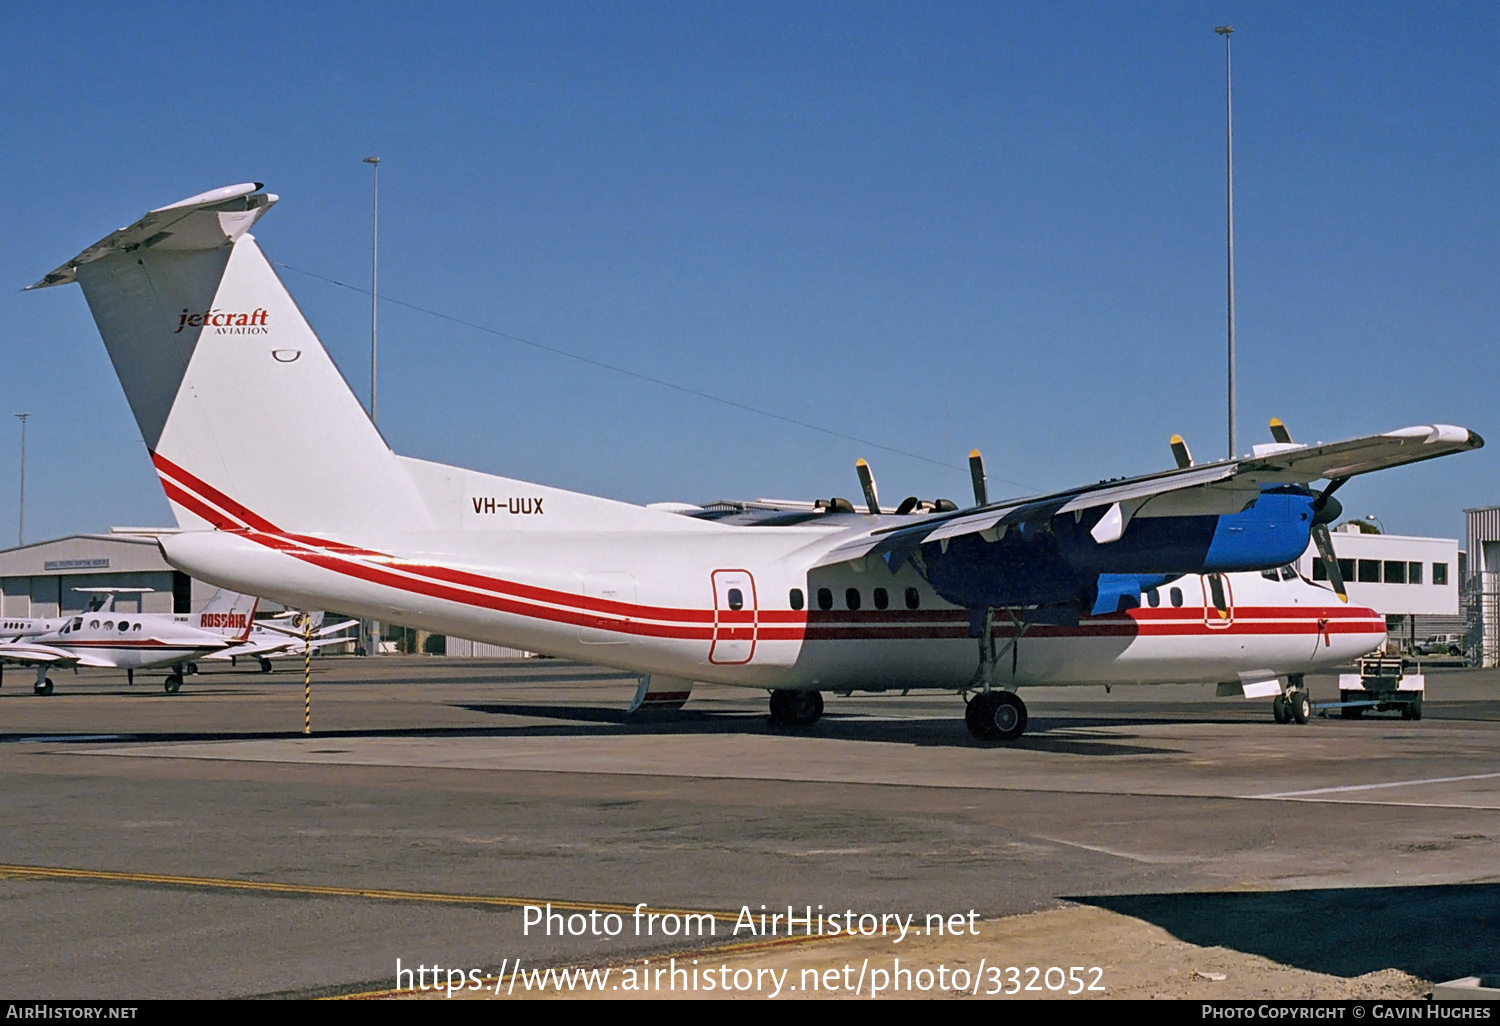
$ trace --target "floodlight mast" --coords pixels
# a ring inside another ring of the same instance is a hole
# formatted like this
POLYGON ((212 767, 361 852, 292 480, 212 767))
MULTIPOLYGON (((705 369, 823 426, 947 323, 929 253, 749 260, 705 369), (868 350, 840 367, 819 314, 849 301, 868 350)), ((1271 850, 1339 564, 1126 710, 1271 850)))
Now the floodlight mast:
POLYGON ((1223 37, 1226 45, 1226 134, 1227 156, 1227 333, 1228 459, 1234 459, 1238 453, 1237 434, 1236 362, 1235 347, 1233 179, 1232 102, 1231 36, 1234 30, 1232 26, 1222 25, 1215 28, 1215 32, 1223 37))

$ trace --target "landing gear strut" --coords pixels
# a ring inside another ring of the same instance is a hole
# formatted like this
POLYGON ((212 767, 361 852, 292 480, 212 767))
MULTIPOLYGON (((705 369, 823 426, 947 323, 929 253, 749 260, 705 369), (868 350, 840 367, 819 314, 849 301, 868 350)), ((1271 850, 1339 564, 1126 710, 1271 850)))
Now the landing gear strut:
POLYGON ((169 694, 177 694, 182 686, 183 680, 183 666, 179 664, 173 667, 173 673, 165 678, 164 685, 164 690, 169 694))
POLYGON ((770 701, 770 717, 773 724, 798 727, 812 726, 823 715, 824 703, 820 691, 777 689, 771 692, 770 701))

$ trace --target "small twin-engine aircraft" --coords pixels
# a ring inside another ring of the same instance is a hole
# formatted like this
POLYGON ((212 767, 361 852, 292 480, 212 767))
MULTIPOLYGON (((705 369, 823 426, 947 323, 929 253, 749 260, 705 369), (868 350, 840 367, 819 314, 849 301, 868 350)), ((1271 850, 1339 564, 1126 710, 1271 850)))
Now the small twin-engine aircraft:
POLYGON ((227 592, 216 594, 202 616, 240 624, 236 635, 192 625, 175 614, 113 612, 114 594, 148 589, 108 588, 104 589, 77 589, 95 594, 84 611, 55 621, 57 627, 47 632, 0 642, 0 662, 36 667, 35 694, 52 695, 54 684, 48 674, 51 668, 110 667, 125 669, 132 684, 135 670, 164 666, 172 667, 163 684, 167 693, 177 694, 192 662, 242 643, 249 634, 256 600, 227 592))
POLYGON ((639 701, 675 701, 697 680, 767 689, 774 719, 801 725, 817 720, 824 690, 936 687, 972 695, 967 722, 982 737, 1015 738, 1025 729, 1025 706, 1012 690, 1023 684, 1136 679, 1162 680, 1149 655, 1169 636, 1195 657, 1192 681, 1241 681, 1258 668, 1288 672, 1267 656, 1246 657, 1255 624, 1293 619, 1302 657, 1372 635, 1374 614, 1305 592, 1318 616, 1280 616, 1292 604, 1260 598, 1226 574, 1274 569, 1296 561, 1314 536, 1322 551, 1338 507, 1332 493, 1355 475, 1477 448, 1483 440, 1465 428, 1428 424, 1331 444, 1298 445, 1285 430, 1249 456, 1195 466, 1182 445, 1177 468, 1020 499, 991 502, 978 458, 971 507, 906 500, 887 513, 866 470, 864 509, 842 500, 812 508, 720 515, 681 506, 643 507, 396 455, 383 441, 248 230, 277 200, 253 183, 219 189, 163 207, 102 239, 30 287, 80 283, 182 531, 158 539, 169 563, 201 579, 303 608, 325 608, 629 670, 644 677, 639 701), (1093 655, 1086 676, 1044 644, 1069 632, 1093 655), (317 440, 317 445, 285 446, 287 437, 317 440))
POLYGON ((241 645, 205 656, 205 661, 228 661, 232 665, 242 658, 256 659, 261 673, 270 673, 274 669, 271 659, 281 657, 303 657, 308 651, 349 642, 347 637, 335 635, 357 624, 358 620, 347 620, 324 626, 322 612, 289 611, 271 618, 254 622, 249 636, 241 645))

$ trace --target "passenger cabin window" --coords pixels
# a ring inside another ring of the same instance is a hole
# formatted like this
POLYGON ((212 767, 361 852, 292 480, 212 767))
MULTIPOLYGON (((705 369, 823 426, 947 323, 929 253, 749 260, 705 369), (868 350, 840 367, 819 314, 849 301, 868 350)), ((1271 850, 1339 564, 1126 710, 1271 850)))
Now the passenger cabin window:
POLYGON ((1181 607, 1183 604, 1183 594, 1180 588, 1174 587, 1168 591, 1172 607, 1181 607))
POLYGON ((826 588, 819 588, 817 592, 817 601, 819 609, 825 611, 831 610, 833 606, 833 596, 831 590, 826 588))
POLYGON ((90 620, 89 625, 90 629, 95 629, 99 627, 99 620, 90 620))
POLYGON ((847 608, 852 611, 860 609, 861 603, 860 591, 856 588, 846 588, 845 599, 847 608))
POLYGON ((739 588, 729 588, 727 595, 727 600, 729 608, 734 611, 742 610, 744 606, 743 594, 739 588))
POLYGON ((907 609, 912 610, 918 609, 920 605, 920 593, 918 589, 914 587, 910 587, 905 590, 905 604, 907 609))
POLYGON ((1145 594, 1149 606, 1153 608, 1159 607, 1161 599, 1159 590, 1155 588, 1147 589, 1145 594))
POLYGON ((880 610, 888 609, 889 604, 889 598, 887 590, 883 588, 875 588, 873 594, 873 602, 876 608, 880 610))
POLYGON ((128 631, 129 627, 128 622, 124 621, 120 621, 118 629, 122 632, 128 631))
POLYGON ((802 590, 798 588, 794 588, 790 590, 789 597, 790 608, 795 611, 801 611, 804 607, 804 596, 802 590))
POLYGON ((136 622, 133 626, 133 631, 139 631, 142 629, 142 625, 140 622, 136 622))
POLYGON ((1432 569, 1432 583, 1435 585, 1446 586, 1448 582, 1448 565, 1445 563, 1440 563, 1434 562, 1432 569))
POLYGON ((1419 561, 1413 561, 1408 563, 1408 583, 1418 585, 1423 584, 1423 563, 1419 561))

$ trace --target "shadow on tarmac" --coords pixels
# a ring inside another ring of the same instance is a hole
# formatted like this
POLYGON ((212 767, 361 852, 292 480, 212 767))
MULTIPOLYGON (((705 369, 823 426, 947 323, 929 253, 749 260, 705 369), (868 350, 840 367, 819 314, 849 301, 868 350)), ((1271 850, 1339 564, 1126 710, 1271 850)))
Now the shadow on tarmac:
POLYGON ((1391 967, 1436 983, 1500 968, 1500 883, 1402 887, 1346 888, 1249 893, 1188 893, 1068 898, 1156 924, 1181 940, 1205 947, 1222 946, 1307 970, 1348 978, 1391 967))
MULTIPOLYGON (((487 715, 558 721, 553 723, 520 723, 511 725, 318 730, 312 736, 320 739, 389 738, 529 738, 711 735, 729 737, 768 735, 844 741, 893 743, 918 747, 973 748, 1006 749, 1097 757, 1182 754, 1180 749, 1140 742, 1126 733, 1097 737, 1049 735, 1049 730, 1068 727, 1111 725, 1142 725, 1140 720, 1118 722, 1104 718, 1032 720, 1032 729, 1017 742, 981 742, 969 736, 960 716, 879 720, 864 714, 828 713, 812 728, 795 728, 772 725, 764 713, 686 710, 629 714, 615 707, 513 703, 458 704, 462 709, 487 715)), ((0 743, 33 742, 62 743, 172 743, 214 741, 284 740, 307 737, 299 731, 246 731, 190 731, 124 732, 109 735, 42 731, 0 733, 0 743)))

